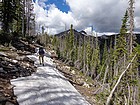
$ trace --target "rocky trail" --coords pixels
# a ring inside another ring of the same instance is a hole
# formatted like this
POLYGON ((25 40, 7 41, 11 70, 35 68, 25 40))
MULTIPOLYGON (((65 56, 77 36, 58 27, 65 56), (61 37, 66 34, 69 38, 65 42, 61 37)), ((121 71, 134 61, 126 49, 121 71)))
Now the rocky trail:
MULTIPOLYGON (((57 73, 53 75, 56 77, 54 78, 58 77, 56 81, 59 81, 60 78, 65 83, 69 82, 68 83, 76 93, 76 95, 72 95, 71 90, 67 90, 68 87, 60 88, 62 86, 56 86, 58 84, 63 85, 65 85, 60 82, 56 82, 56 85, 54 84, 54 80, 50 80, 53 81, 53 82, 43 82, 44 78, 41 80, 36 81, 36 82, 40 88, 41 85, 42 87, 41 90, 43 91, 49 92, 48 91, 45 87, 45 84, 43 87, 42 84, 46 83, 47 87, 50 91, 49 93, 55 90, 56 89, 59 97, 58 99, 64 95, 64 97, 66 100, 69 95, 74 96, 70 99, 72 99, 75 97, 76 100, 80 99, 82 101, 77 101, 83 103, 87 103, 82 105, 90 104, 89 103, 93 105, 95 101, 94 96, 93 98, 92 93, 94 91, 92 88, 92 82, 91 84, 87 84, 83 77, 76 71, 74 70, 70 67, 64 64, 58 60, 53 60, 53 61, 50 65, 47 59, 52 59, 50 58, 46 58, 46 64, 44 68, 40 67, 39 63, 34 53, 36 45, 30 44, 27 42, 23 41, 19 41, 17 45, 17 42, 14 46, 7 48, 1 45, 0 48, 0 105, 18 105, 20 101, 16 101, 21 99, 18 99, 16 92, 14 92, 15 85, 10 82, 14 83, 15 82, 13 80, 22 80, 24 78, 26 81, 32 75, 34 75, 36 79, 41 78, 43 77, 36 77, 36 72, 42 70, 42 75, 44 75, 45 77, 44 70, 49 68, 51 71, 46 73, 57 73), (57 87, 48 87, 48 83, 52 83, 57 87), (64 91, 66 88, 66 94, 60 94, 58 93, 62 93, 62 89, 64 91), (45 90, 42 90, 42 88, 45 88, 43 89, 45 90), (77 97, 81 97, 81 99, 79 98, 77 97), (40 83, 40 86, 39 85, 38 83, 40 83), (58 74, 60 75, 56 75, 56 74, 58 74), (33 55, 32 57, 30 56, 33 55), (71 83, 72 85, 69 84, 71 83), (77 90, 74 89, 76 88, 77 90), (84 100, 86 99, 87 101, 84 100), (58 72, 59 69, 59 73, 58 72)), ((51 97, 47 99, 50 104, 46 104, 48 105, 57 105, 48 100, 53 100, 51 95, 46 95, 46 97, 51 97)), ((66 101, 62 104, 62 103, 58 105, 79 105, 77 104, 71 104, 72 100, 69 100, 69 104, 65 103, 66 101)), ((22 91, 22 87, 24 90, 24 86, 21 86, 26 84, 21 82, 22 81, 18 82, 17 85, 19 85, 22 91)), ((36 105, 46 105, 43 100, 42 103, 38 103, 40 99, 42 100, 41 97, 36 99, 38 99, 38 100, 36 105)), ((46 74, 45 81, 49 80, 48 76, 53 77, 49 74, 46 74)), ((36 93, 37 97, 41 96, 37 94, 41 94, 40 93, 36 93)), ((37 86, 35 90, 33 87, 34 90, 39 91, 37 86)), ((32 88, 32 84, 27 84, 31 86, 30 88, 32 88)), ((20 105, 25 105, 25 104, 20 103, 20 105)), ((37 75, 41 76, 39 72, 37 75)), ((29 92, 27 96, 26 97, 31 93, 29 92)), ((57 104, 61 102, 60 100, 57 104)), ((27 105, 31 105, 32 104, 27 104, 27 105)))

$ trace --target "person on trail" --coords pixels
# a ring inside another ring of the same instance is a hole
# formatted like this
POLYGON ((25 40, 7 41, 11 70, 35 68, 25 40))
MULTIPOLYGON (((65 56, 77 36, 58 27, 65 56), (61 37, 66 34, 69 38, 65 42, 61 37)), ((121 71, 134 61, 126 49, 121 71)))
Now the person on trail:
POLYGON ((38 51, 39 57, 39 61, 41 65, 42 63, 44 67, 44 56, 46 52, 44 48, 42 47, 40 47, 38 51))

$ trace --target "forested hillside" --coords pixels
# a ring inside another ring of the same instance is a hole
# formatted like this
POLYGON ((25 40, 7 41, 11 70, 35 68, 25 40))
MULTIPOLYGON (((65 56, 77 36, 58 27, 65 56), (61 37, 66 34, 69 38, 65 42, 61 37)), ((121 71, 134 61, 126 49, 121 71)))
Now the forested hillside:
POLYGON ((73 25, 72 24, 70 30, 61 33, 54 36, 52 42, 52 43, 55 47, 59 59, 68 64, 75 67, 79 70, 86 76, 88 76, 92 78, 98 85, 99 86, 97 94, 99 100, 105 100, 100 103, 101 104, 102 102, 102 105, 107 98, 107 105, 112 104, 117 104, 121 105, 125 103, 134 104, 134 105, 139 103, 139 95, 140 97, 139 90, 140 90, 139 85, 139 79, 140 75, 139 66, 139 43, 140 43, 138 39, 140 38, 139 34, 133 34, 131 37, 131 33, 128 33, 128 18, 131 18, 128 16, 128 12, 127 10, 122 20, 122 25, 120 30, 120 34, 108 36, 104 35, 99 37, 96 33, 93 37, 88 35, 84 32, 79 32, 73 29, 73 25))

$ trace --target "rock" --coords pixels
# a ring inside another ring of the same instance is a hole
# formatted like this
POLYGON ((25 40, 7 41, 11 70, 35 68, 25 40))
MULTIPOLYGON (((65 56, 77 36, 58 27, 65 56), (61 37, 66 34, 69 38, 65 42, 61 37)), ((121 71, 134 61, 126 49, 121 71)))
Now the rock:
POLYGON ((10 90, 11 89, 15 86, 9 84, 8 87, 5 87, 10 90))
POLYGON ((16 105, 12 103, 8 101, 7 101, 5 105, 16 105))
POLYGON ((74 70, 71 71, 72 74, 76 74, 74 70))
POLYGON ((47 55, 51 55, 49 56, 53 59, 57 59, 58 57, 55 51, 53 50, 49 52, 51 53, 47 55))
POLYGON ((5 102, 6 104, 7 99, 1 91, 0 94, 0 105, 4 105, 5 102))
MULTIPOLYGON (((14 76, 11 78, 15 79, 18 77, 14 76)), ((20 76, 19 75, 19 77, 20 77, 20 76)))
POLYGON ((24 61, 34 64, 34 61, 27 57, 24 57, 23 60, 24 61))
POLYGON ((4 68, 0 68, 0 73, 2 73, 6 74, 7 72, 2 69, 4 68))
POLYGON ((7 54, 11 59, 15 59, 18 55, 18 54, 13 52, 11 53, 7 53, 7 54))
POLYGON ((31 52, 27 51, 25 51, 19 50, 18 53, 20 56, 25 55, 31 55, 31 52))
POLYGON ((12 51, 16 51, 18 49, 14 48, 16 47, 10 46, 10 50, 12 51))
POLYGON ((7 48, 3 46, 3 48, 1 46, 0 48, 4 49, 7 49, 2 52, 0 52, 0 105, 18 105, 18 102, 15 100, 17 99, 14 95, 13 91, 13 87, 10 83, 10 79, 15 78, 17 78, 21 76, 28 76, 32 74, 32 73, 36 71, 36 67, 34 65, 34 61, 33 61, 27 57, 25 57, 26 55, 31 54, 32 51, 33 53, 34 46, 30 45, 31 44, 24 42, 16 41, 13 43, 17 43, 15 44, 15 48, 13 47, 7 48), (23 50, 23 49, 29 51, 20 51, 23 50), (18 48, 19 50, 15 49, 18 48))
POLYGON ((70 71, 71 68, 68 66, 63 66, 62 68, 65 70, 70 71))
POLYGON ((0 52, 0 56, 4 57, 8 57, 7 56, 4 52, 0 52))
POLYGON ((17 55, 16 60, 18 60, 22 61, 23 60, 25 56, 18 56, 17 55))
POLYGON ((16 60, 12 60, 12 62, 17 63, 19 61, 16 60))
POLYGON ((88 85, 85 81, 83 85, 85 87, 90 88, 89 83, 88 85))
POLYGON ((15 67, 9 72, 14 73, 20 71, 15 67))

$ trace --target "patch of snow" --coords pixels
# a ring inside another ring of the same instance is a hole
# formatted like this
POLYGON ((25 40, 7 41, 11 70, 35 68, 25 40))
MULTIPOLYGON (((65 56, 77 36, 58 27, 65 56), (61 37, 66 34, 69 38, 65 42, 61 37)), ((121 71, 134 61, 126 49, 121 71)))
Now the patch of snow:
POLYGON ((17 98, 19 105, 90 105, 82 96, 68 81, 55 67, 55 65, 52 60, 52 59, 48 57, 44 57, 45 62, 45 66, 43 66, 39 65, 38 56, 32 55, 28 56, 28 57, 34 60, 36 65, 38 66, 37 71, 37 72, 27 77, 21 77, 16 79, 12 79, 11 82, 11 84, 15 86, 14 89, 14 93, 17 97, 17 98))

